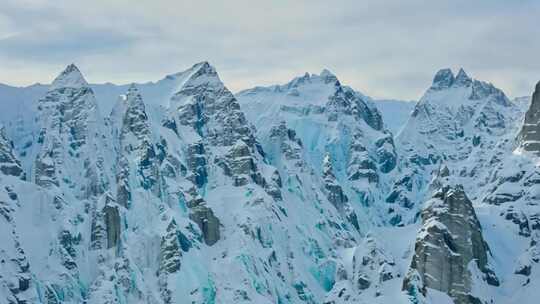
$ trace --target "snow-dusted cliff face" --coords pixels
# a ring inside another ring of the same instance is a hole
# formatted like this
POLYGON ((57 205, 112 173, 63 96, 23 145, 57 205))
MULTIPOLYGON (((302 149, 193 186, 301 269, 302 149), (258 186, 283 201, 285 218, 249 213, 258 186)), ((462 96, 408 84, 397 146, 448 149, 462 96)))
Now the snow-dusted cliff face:
POLYGON ((396 138, 396 143, 400 159, 397 178, 386 201, 394 206, 396 211, 394 223, 408 223, 416 220, 416 215, 425 199, 426 188, 432 175, 439 167, 441 163, 450 164, 465 179, 464 184, 469 196, 476 199, 476 190, 487 183, 493 164, 501 154, 506 153, 514 146, 514 137, 520 126, 520 121, 523 114, 519 105, 512 103, 501 90, 488 83, 472 79, 461 69, 456 77, 449 69, 443 69, 436 74, 432 85, 417 104, 408 121, 396 138))
POLYGON ((392 134, 385 129, 382 117, 371 99, 340 83, 336 76, 325 70, 319 75, 309 74, 296 78, 284 85, 261 88, 256 88, 239 93, 238 98, 249 120, 257 129, 257 134, 265 150, 272 150, 266 140, 271 130, 280 125, 284 125, 293 130, 303 144, 304 151, 303 160, 316 172, 323 172, 325 159, 331 163, 337 182, 341 184, 345 195, 361 205, 354 206, 362 209, 361 214, 366 215, 365 223, 379 217, 368 213, 377 212, 378 207, 370 208, 382 201, 382 193, 386 190, 389 178, 396 165, 396 154, 392 134))
POLYGON ((77 67, 71 64, 50 84, 22 88, 0 88, 5 107, 0 138, 0 303, 453 303, 535 303, 539 284, 540 232, 540 168, 533 146, 537 97, 516 104, 491 84, 471 79, 462 69, 456 76, 449 70, 441 70, 404 125, 392 125, 397 137, 389 131, 376 101, 346 86, 327 70, 295 78, 288 84, 254 88, 233 95, 221 81, 215 68, 203 61, 186 70, 149 83, 117 86, 88 84, 77 67))
POLYGON ((403 287, 411 296, 422 298, 421 294, 430 294, 426 290, 433 289, 447 293, 458 303, 510 303, 519 302, 532 303, 538 279, 531 278, 531 270, 538 261, 536 242, 538 231, 538 192, 540 188, 538 177, 538 159, 532 154, 522 152, 518 135, 523 125, 524 105, 511 102, 501 91, 490 84, 470 79, 462 69, 455 77, 450 70, 441 70, 436 74, 433 84, 418 103, 415 110, 397 138, 396 145, 400 159, 394 186, 387 199, 391 205, 398 205, 400 224, 422 220, 423 225, 417 237, 415 251, 406 282, 403 287), (472 247, 475 263, 467 262, 471 256, 472 247), (469 205, 474 208, 472 214, 469 205), (468 219, 468 223, 460 222, 468 219))

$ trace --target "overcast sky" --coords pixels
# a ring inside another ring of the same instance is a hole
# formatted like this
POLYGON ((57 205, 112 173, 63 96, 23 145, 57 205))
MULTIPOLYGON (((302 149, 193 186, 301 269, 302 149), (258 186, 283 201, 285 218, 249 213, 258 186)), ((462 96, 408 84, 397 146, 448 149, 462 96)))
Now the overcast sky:
POLYGON ((26 85, 37 82, 48 83, 70 62, 76 63, 90 82, 107 82, 122 83, 158 80, 169 74, 186 69, 194 63, 205 60, 214 65, 227 86, 234 91, 259 85, 283 83, 304 72, 319 73, 324 67, 334 72, 341 81, 368 95, 381 98, 417 99, 430 84, 435 71, 444 67, 458 68, 462 66, 472 77, 492 82, 511 96, 530 95, 534 84, 540 79, 540 0, 453 0, 449 1, 417 0, 334 0, 288 0, 197 1, 103 0, 72 1, 52 0, 2 0, 0 4, 0 82, 15 85, 26 85))

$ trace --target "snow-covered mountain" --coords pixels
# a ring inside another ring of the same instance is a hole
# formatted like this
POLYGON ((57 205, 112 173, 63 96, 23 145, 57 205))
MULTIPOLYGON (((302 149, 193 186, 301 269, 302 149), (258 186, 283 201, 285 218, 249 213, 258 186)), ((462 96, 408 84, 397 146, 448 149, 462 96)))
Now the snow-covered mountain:
POLYGON ((493 85, 470 78, 462 69, 456 76, 449 70, 438 71, 431 86, 406 118, 409 103, 374 100, 345 85, 329 71, 297 77, 286 84, 249 89, 233 95, 210 64, 203 62, 158 81, 132 85, 88 84, 76 65, 70 65, 49 85, 36 85, 26 88, 0 87, 2 107, 0 141, 0 303, 453 303, 535 303, 540 282, 538 241, 540 237, 540 173, 537 146, 539 94, 511 101, 493 85))
POLYGON ((397 177, 387 202, 398 206, 400 223, 417 222, 420 215, 423 225, 417 237, 414 256, 404 287, 411 295, 426 294, 430 288, 449 294, 456 303, 512 303, 519 302, 532 303, 536 279, 522 279, 522 257, 534 252, 535 234, 533 227, 539 210, 534 211, 536 193, 540 187, 535 179, 538 163, 536 157, 518 152, 521 140, 516 138, 522 127, 524 114, 522 105, 510 101, 503 92, 488 83, 472 79, 461 69, 456 76, 449 70, 445 69, 436 74, 432 85, 420 100, 406 125, 395 140, 400 158, 397 177), (472 258, 477 263, 471 264, 470 245, 473 249, 472 258), (470 218, 468 224, 460 223, 466 217, 470 218), (471 205, 474 211, 469 207, 458 204, 471 205), (460 211, 455 208, 470 209, 460 211))

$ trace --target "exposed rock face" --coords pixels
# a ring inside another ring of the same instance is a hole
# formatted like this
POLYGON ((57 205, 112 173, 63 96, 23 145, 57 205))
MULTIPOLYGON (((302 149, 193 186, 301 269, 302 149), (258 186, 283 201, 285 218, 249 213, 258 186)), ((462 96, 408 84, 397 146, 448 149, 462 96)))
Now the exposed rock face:
POLYGON ((338 118, 339 113, 353 116, 357 121, 363 121, 372 128, 379 131, 383 131, 383 122, 380 114, 373 104, 366 100, 365 100, 351 89, 340 84, 336 78, 335 85, 336 90, 333 95, 329 97, 327 104, 325 104, 329 120, 334 120, 338 118))
POLYGON ((363 242, 355 251, 353 259, 353 275, 352 279, 354 284, 358 290, 365 290, 371 287, 375 287, 376 288, 385 282, 397 277, 401 276, 395 268, 395 263, 393 258, 386 253, 372 236, 368 235, 363 242))
POLYGON ((336 178, 333 172, 332 164, 331 163, 330 157, 327 153, 323 161, 323 177, 325 181, 325 187, 328 192, 328 198, 331 203, 338 209, 342 209, 344 204, 349 201, 340 185, 336 182, 336 178))
POLYGON ((255 159, 252 156, 249 147, 242 141, 238 141, 228 152, 225 158, 225 167, 224 165, 225 174, 233 178, 235 186, 243 186, 252 181, 253 182, 264 187, 266 182, 265 182, 256 165, 255 159))
POLYGON ((97 103, 93 91, 84 79, 77 67, 72 64, 67 67, 53 82, 45 96, 38 101, 40 131, 37 143, 39 147, 36 158, 33 178, 39 186, 48 187, 64 185, 68 188, 74 189, 75 195, 84 199, 92 197, 97 197, 105 192, 109 182, 108 172, 111 167, 104 154, 108 146, 106 138, 108 133, 104 129, 104 122, 97 108, 97 103))
POLYGON ((278 126, 273 127, 270 131, 270 137, 275 140, 279 142, 279 147, 282 153, 288 161, 295 161, 295 166, 300 167, 303 165, 302 158, 302 149, 303 145, 301 140, 297 136, 295 131, 288 128, 285 121, 281 121, 278 126))
POLYGON ((196 65, 192 69, 193 73, 189 76, 189 80, 185 83, 181 90, 176 93, 171 99, 171 105, 176 108, 178 114, 176 117, 180 125, 191 126, 197 134, 203 137, 213 146, 229 146, 233 145, 240 139, 244 140, 249 146, 253 145, 255 141, 244 115, 235 97, 221 82, 214 68, 205 61, 196 65))
POLYGON ((38 301, 37 295, 34 289, 32 278, 32 274, 26 253, 21 244, 17 227, 14 218, 15 214, 15 210, 19 204, 17 197, 12 194, 6 189, 0 189, 0 237, 2 240, 0 247, 0 290, 4 291, 3 295, 6 297, 2 300, 6 303, 30 303, 38 301))
POLYGON ((342 187, 338 182, 334 174, 332 164, 330 159, 330 155, 327 154, 323 161, 323 172, 322 176, 324 180, 324 188, 325 188, 328 200, 334 205, 337 210, 345 216, 358 231, 359 227, 358 220, 355 212, 348 202, 348 198, 345 194, 342 187))
POLYGON ((462 86, 466 87, 472 84, 472 80, 461 67, 460 69, 454 80, 454 83, 458 86, 462 86))
POLYGON ((127 108, 123 118, 123 123, 120 136, 121 147, 124 153, 131 156, 127 158, 133 159, 136 164, 136 171, 142 187, 146 189, 150 189, 155 195, 159 196, 160 192, 159 173, 159 162, 157 159, 156 152, 151 137, 151 132, 148 117, 146 113, 144 102, 135 85, 131 85, 126 95, 127 108))
POLYGON ((167 227, 166 232, 161 240, 160 261, 160 272, 173 273, 180 270, 182 253, 181 255, 179 240, 178 235, 178 227, 176 221, 172 220, 167 227))
POLYGON ((540 81, 536 86, 535 91, 533 95, 531 104, 525 115, 525 120, 521 131, 518 136, 518 142, 525 151, 529 151, 534 153, 540 156, 540 81))
POLYGON ((191 212, 189 216, 199 227, 202 231, 205 243, 210 246, 216 243, 220 238, 220 224, 219 219, 215 216, 213 212, 202 200, 198 200, 192 205, 190 207, 191 212))
POLYGON ((202 142, 191 143, 187 148, 187 166, 191 173, 188 178, 198 187, 201 188, 206 184, 208 177, 207 168, 206 170, 207 163, 204 146, 202 142))
POLYGON ((481 228, 471 203, 465 194, 462 186, 443 185, 426 204, 426 208, 421 213, 423 226, 417 237, 415 251, 409 272, 403 284, 403 289, 413 294, 412 290, 417 288, 425 295, 427 291, 426 288, 432 288, 448 294, 457 304, 482 303, 472 292, 473 273, 471 273, 471 267, 475 267, 483 274, 483 278, 488 284, 498 286, 498 280, 488 264, 489 249, 482 236, 481 228))
POLYGON ((120 155, 119 153, 116 169, 117 191, 117 200, 119 204, 125 207, 130 206, 132 186, 150 190, 155 195, 159 197, 161 194, 161 185, 159 167, 160 163, 151 137, 150 123, 146 111, 144 102, 135 85, 131 85, 123 99, 119 101, 124 107, 117 106, 118 109, 124 108, 124 113, 120 114, 122 120, 119 137, 119 141, 120 155), (130 185, 129 181, 130 176, 134 177, 139 185, 130 185))
POLYGON ((131 192, 131 187, 129 183, 129 162, 123 155, 118 158, 117 166, 116 179, 117 184, 116 199, 117 203, 125 208, 129 208, 132 199, 131 192))
POLYGON ((518 258, 518 262, 514 270, 514 274, 528 277, 532 275, 534 266, 540 264, 540 231, 535 231, 531 237, 529 246, 527 250, 518 258))
POLYGON ((107 248, 111 248, 116 246, 120 239, 121 226, 119 212, 117 207, 109 204, 103 208, 104 219, 106 227, 107 241, 107 248))
POLYGON ((106 193, 103 197, 96 201, 95 209, 92 214, 91 239, 91 249, 100 249, 111 248, 117 246, 120 240, 121 228, 121 220, 118 206, 110 194, 106 193))
POLYGON ((357 181, 362 179, 366 179, 370 183, 378 183, 379 177, 376 164, 372 157, 370 157, 369 153, 366 148, 358 139, 361 138, 361 134, 353 135, 353 137, 355 140, 351 146, 349 151, 350 159, 347 167, 348 179, 351 181, 357 181))
POLYGON ((453 72, 449 69, 440 69, 436 74, 433 80, 432 89, 439 90, 449 88, 454 84, 455 78, 453 72))
POLYGON ((5 133, 5 129, 2 127, 0 127, 0 173, 7 175, 10 175, 20 177, 21 179, 25 179, 25 175, 19 161, 15 156, 13 152, 13 147, 11 143, 8 139, 5 133))
POLYGON ((165 233, 161 239, 159 261, 159 281, 161 297, 165 303, 172 303, 172 293, 168 285, 167 276, 180 270, 181 265, 182 251, 180 250, 178 225, 177 227, 176 221, 172 220, 167 227, 165 233))

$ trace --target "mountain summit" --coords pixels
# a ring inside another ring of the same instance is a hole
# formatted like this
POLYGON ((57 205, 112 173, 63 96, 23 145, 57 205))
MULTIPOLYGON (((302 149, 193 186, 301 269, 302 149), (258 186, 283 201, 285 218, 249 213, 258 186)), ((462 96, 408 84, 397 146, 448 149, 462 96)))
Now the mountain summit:
POLYGON ((78 88, 88 86, 88 84, 84 78, 82 74, 75 64, 70 64, 54 79, 51 85, 50 89, 63 88, 61 87, 78 88))

